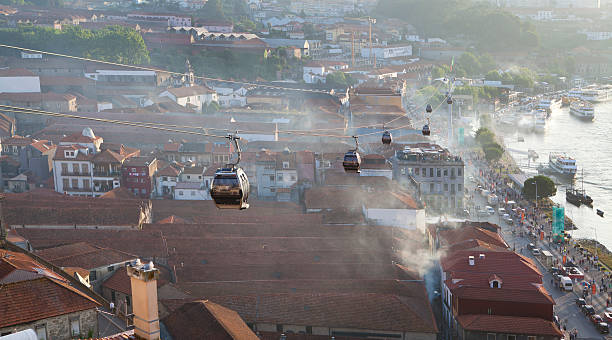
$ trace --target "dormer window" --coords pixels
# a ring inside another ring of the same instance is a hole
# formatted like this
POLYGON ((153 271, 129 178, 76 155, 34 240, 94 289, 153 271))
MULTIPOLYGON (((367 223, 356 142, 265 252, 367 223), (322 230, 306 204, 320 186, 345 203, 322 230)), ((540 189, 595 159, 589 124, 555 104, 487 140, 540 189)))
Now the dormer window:
POLYGON ((489 282, 490 288, 502 288, 502 282, 501 278, 494 274, 489 277, 489 282))
POLYGON ((491 288, 501 288, 501 283, 499 281, 495 280, 494 280, 492 281, 491 282, 491 288))
POLYGON ((289 162, 283 161, 283 169, 285 169, 289 168, 289 162))

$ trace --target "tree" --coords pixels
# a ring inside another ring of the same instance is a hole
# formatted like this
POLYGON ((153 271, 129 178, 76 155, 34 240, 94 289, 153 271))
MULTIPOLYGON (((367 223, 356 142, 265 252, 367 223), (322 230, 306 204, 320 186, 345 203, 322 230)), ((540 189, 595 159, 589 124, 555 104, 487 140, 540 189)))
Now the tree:
POLYGON ((537 190, 537 197, 538 199, 550 197, 556 194, 557 190, 554 182, 550 178, 546 176, 538 175, 525 180, 522 192, 525 197, 529 199, 536 199, 536 188, 537 190))
POLYGON ((226 20, 221 0, 208 0, 205 4, 199 11, 198 13, 201 18, 209 20, 222 21, 226 20))
POLYGON ((494 141, 494 137, 495 137, 494 133, 487 128, 485 127, 480 127, 476 132, 475 138, 478 143, 482 145, 490 143, 494 141))
POLYGON ((331 87, 336 88, 344 88, 349 87, 353 84, 353 80, 343 72, 338 71, 328 74, 326 77, 326 84, 331 87))
POLYGON ((481 70, 481 65, 477 57, 470 52, 466 52, 459 57, 458 62, 458 66, 464 69, 467 75, 472 76, 479 74, 481 70))
POLYGON ((499 144, 495 142, 491 143, 482 145, 482 148, 485 155, 485 159, 490 163, 498 161, 502 156, 504 152, 503 147, 499 144))

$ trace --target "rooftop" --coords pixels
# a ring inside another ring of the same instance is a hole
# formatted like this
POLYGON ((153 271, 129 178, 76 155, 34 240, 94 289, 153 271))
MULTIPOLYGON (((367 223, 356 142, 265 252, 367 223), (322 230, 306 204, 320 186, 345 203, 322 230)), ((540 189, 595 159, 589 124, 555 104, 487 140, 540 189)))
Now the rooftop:
POLYGON ((83 242, 71 244, 36 251, 37 255, 59 267, 81 267, 89 270, 125 262, 137 258, 137 256, 119 251, 114 249, 100 247, 83 242))
POLYGON ((563 333, 550 321, 538 318, 492 315, 476 315, 470 314, 457 316, 457 320, 464 330, 468 330, 484 332, 490 332, 512 334, 543 335, 547 335, 559 338, 563 338, 563 333), (517 330, 517 325, 521 326, 517 330))

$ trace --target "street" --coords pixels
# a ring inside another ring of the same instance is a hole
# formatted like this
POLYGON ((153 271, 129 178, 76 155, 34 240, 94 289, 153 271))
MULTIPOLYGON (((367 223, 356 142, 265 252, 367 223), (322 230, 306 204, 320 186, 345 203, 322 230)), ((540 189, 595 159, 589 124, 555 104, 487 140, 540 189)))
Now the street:
MULTIPOLYGON (((532 253, 526 246, 532 242, 538 249, 550 251, 557 260, 561 261, 562 257, 556 247, 550 247, 548 242, 530 238, 526 232, 521 236, 520 232, 514 230, 519 228, 511 225, 501 219, 496 207, 496 212, 492 215, 478 217, 475 213, 471 220, 484 221, 496 224, 501 227, 503 237, 510 247, 516 250, 516 252, 534 260, 543 275, 543 282, 546 289, 556 302, 554 312, 559 318, 562 329, 564 324, 566 331, 566 339, 569 339, 569 331, 577 329, 579 339, 599 339, 612 338, 601 335, 592 323, 580 310, 575 301, 582 293, 582 284, 574 284, 574 292, 565 292, 554 286, 552 273, 532 253)), ((489 205, 484 197, 473 191, 478 184, 466 180, 465 186, 473 196, 473 205, 483 207, 489 205)), ((603 312, 606 306, 606 293, 598 293, 593 298, 593 305, 597 313, 603 312)), ((596 280, 598 287, 601 273, 596 272, 585 273, 585 278, 596 280)), ((479 173, 470 168, 471 176, 478 179, 479 173)), ((572 250, 568 253, 573 259, 576 254, 572 250)), ((591 302, 591 295, 587 299, 587 303, 591 302)))

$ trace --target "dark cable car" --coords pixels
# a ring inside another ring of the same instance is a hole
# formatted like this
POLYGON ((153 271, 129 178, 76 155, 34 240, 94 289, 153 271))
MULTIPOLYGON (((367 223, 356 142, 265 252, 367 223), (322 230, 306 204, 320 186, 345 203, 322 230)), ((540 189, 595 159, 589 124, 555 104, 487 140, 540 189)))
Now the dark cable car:
POLYGON ((430 136, 431 131, 430 130, 429 123, 429 119, 427 119, 427 124, 424 125, 422 129, 422 135, 425 136, 430 136))
POLYGON ((227 138, 234 142, 237 150, 238 158, 235 164, 228 164, 223 168, 217 170, 211 184, 210 193, 211 197, 214 201, 217 208, 222 209, 246 209, 250 206, 247 202, 250 189, 250 185, 246 174, 241 168, 237 166, 240 161, 241 155, 241 150, 237 141, 239 137, 230 134, 227 138))
POLYGON ((453 105, 453 100, 451 96, 449 94, 447 97, 447 104, 451 105, 452 103, 453 105))
POLYGON ((347 151, 344 157, 343 161, 343 165, 345 172, 350 173, 360 173, 360 169, 361 159, 360 155, 358 151, 358 137, 354 136, 352 137, 355 139, 356 145, 355 149, 347 151))
POLYGON ((384 130, 384 126, 383 124, 383 129, 384 131, 382 137, 382 143, 386 145, 387 145, 391 144, 392 140, 392 136, 390 132, 388 130, 384 130))
POLYGON ((431 105, 429 104, 427 104, 426 108, 426 112, 429 113, 431 113, 433 110, 431 105))

